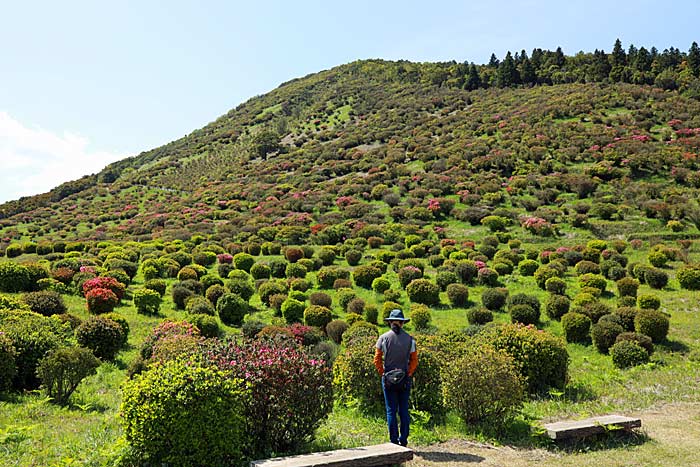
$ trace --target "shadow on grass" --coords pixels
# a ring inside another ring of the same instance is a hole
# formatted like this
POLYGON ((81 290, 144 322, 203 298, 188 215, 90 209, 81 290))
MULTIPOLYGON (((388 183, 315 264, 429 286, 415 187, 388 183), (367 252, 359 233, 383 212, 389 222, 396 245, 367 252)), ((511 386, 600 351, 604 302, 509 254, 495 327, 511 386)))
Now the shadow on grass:
POLYGON ((667 351, 672 352, 683 354, 689 353, 690 349, 686 344, 680 341, 667 339, 657 345, 661 348, 667 351))
POLYGON ((574 440, 564 440, 557 443, 550 443, 550 450, 554 450, 564 452, 568 454, 584 452, 601 451, 615 449, 625 449, 630 447, 639 446, 651 440, 651 439, 646 433, 632 430, 612 430, 607 432, 574 440))
POLYGON ((415 455, 426 461, 435 462, 451 462, 474 463, 479 463, 485 461, 484 457, 466 453, 450 453, 442 452, 420 451, 414 451, 415 455))

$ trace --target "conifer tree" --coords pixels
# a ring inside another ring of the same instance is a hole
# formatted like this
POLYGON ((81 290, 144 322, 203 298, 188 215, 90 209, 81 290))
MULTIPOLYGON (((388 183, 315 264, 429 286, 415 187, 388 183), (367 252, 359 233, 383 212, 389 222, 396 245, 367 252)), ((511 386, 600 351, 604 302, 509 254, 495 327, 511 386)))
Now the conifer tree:
POLYGON ((690 48, 687 56, 687 60, 688 66, 692 74, 696 77, 700 77, 700 48, 697 43, 698 42, 693 42, 690 48))

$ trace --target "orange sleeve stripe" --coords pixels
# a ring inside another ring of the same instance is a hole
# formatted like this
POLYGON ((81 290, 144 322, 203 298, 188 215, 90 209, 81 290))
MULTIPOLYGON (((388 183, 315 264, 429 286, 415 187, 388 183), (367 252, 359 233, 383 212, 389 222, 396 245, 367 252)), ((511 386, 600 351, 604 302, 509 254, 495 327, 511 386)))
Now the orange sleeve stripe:
POLYGON ((383 353, 379 348, 375 349, 374 364, 380 376, 383 376, 384 371, 383 358, 383 353))
POLYGON ((418 364, 418 355, 417 351, 410 353, 409 357, 408 374, 408 375, 412 377, 417 368, 418 364))

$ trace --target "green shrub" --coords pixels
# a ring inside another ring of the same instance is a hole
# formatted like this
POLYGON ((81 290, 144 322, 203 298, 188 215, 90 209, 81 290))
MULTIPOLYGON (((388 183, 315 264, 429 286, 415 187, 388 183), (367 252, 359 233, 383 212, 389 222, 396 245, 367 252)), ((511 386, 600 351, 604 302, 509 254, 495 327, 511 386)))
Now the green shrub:
POLYGON ((454 272, 450 271, 440 271, 436 276, 436 282, 441 290, 445 291, 450 284, 459 283, 459 277, 454 272))
POLYGON ((202 314, 213 316, 215 315, 215 308, 209 300, 204 297, 199 296, 195 296, 188 300, 185 308, 187 313, 191 315, 202 314))
POLYGON ((636 303, 637 303, 636 297, 627 296, 623 296, 618 298, 617 305, 619 307, 636 307, 636 303))
POLYGON ((565 338, 567 342, 585 343, 589 340, 591 325, 591 320, 588 316, 574 312, 568 312, 561 317, 561 323, 565 338))
POLYGON ((643 294, 638 297, 637 302, 639 309, 647 309, 658 310, 661 305, 661 301, 657 296, 648 294, 643 294))
POLYGON ((622 324, 623 328, 627 331, 634 331, 634 320, 638 311, 637 307, 631 306, 625 306, 623 307, 619 307, 615 310, 614 314, 620 317, 622 324))
POLYGON ((318 305, 311 305, 305 309, 303 313, 304 321, 307 325, 312 326, 318 327, 323 330, 327 328, 325 327, 331 322, 332 318, 332 314, 330 309, 326 307, 318 305))
POLYGON ((215 317, 207 314, 191 314, 186 316, 186 321, 195 326, 203 337, 210 338, 215 338, 221 336, 221 330, 215 317))
POLYGON ((0 262, 0 292, 13 293, 27 291, 31 290, 32 286, 30 272, 25 266, 9 261, 0 262))
POLYGON ((658 343, 664 341, 667 336, 669 328, 669 318, 663 313, 659 311, 651 309, 642 309, 637 312, 635 319, 635 331, 650 337, 654 343, 658 343))
POLYGON ((285 270, 285 277, 290 278, 305 278, 308 272, 306 267, 299 263, 287 263, 285 270))
POLYGON ((282 303, 281 308, 282 315, 285 319, 287 323, 301 322, 304 318, 304 314, 305 306, 303 302, 290 298, 289 298, 282 303))
POLYGON ((161 279, 149 279, 144 284, 144 288, 147 289, 153 290, 159 293, 160 296, 163 297, 166 291, 167 285, 166 281, 161 279))
MULTIPOLYGON (((343 339, 347 346, 352 346, 355 340, 371 337, 373 338, 375 343, 379 335, 378 326, 363 321, 359 321, 354 323, 347 329, 343 335, 343 339)), ((373 349, 371 353, 375 353, 373 349)))
POLYGON ((123 331, 121 326, 116 322, 102 316, 93 316, 82 322, 75 331, 76 340, 80 346, 93 350, 95 356, 101 359, 109 360, 113 360, 123 344, 123 331))
POLYGON ((535 393, 545 391, 550 387, 562 389, 566 386, 569 358, 563 339, 554 336, 547 332, 540 331, 533 327, 520 324, 506 324, 488 329, 479 334, 478 339, 509 355, 514 359, 516 367, 525 380, 530 392, 535 393))
MULTIPOLYGON (((136 289, 133 294, 133 301, 138 313, 150 315, 157 315, 159 312, 162 299, 160 294, 156 291, 148 288, 136 289)), ((195 295, 188 289, 182 288, 173 288, 173 300, 175 301, 176 294, 175 290, 182 291, 185 296, 190 297, 195 295), (186 289, 188 293, 184 292, 186 289)), ((179 299, 177 303, 179 305, 179 299)))
POLYGON ((558 320, 565 314, 569 312, 570 306, 570 300, 564 295, 560 295, 552 294, 548 296, 545 306, 545 311, 548 317, 554 320, 558 320))
POLYGON ((604 303, 596 300, 589 302, 582 305, 574 307, 572 311, 584 314, 590 318, 593 324, 597 323, 601 317, 611 313, 610 307, 604 303))
POLYGON ((483 325, 487 323, 492 322, 494 318, 492 311, 486 308, 482 307, 475 307, 467 310, 467 320, 470 325, 483 325))
POLYGON ((271 275, 271 268, 266 264, 260 263, 256 263, 250 267, 250 272, 251 276, 255 279, 269 279, 271 275))
POLYGON ((347 313, 348 304, 357 297, 356 293, 353 289, 349 288, 342 288, 338 290, 338 294, 337 292, 336 300, 343 311, 347 313))
POLYGON ((356 323, 359 322, 363 321, 362 315, 355 313, 347 313, 345 317, 345 321, 351 326, 356 323))
POLYGON ((453 307, 464 307, 468 304, 469 298, 469 290, 467 286, 463 284, 454 283, 447 286, 447 293, 448 299, 453 307))
POLYGON ((454 409, 462 420, 467 423, 484 422, 500 424, 515 414, 525 401, 525 383, 512 357, 483 345, 482 347, 471 350, 465 355, 444 368, 443 392, 446 405, 454 409))
POLYGON ((44 291, 29 292, 22 295, 21 299, 32 311, 46 316, 50 316, 56 314, 64 314, 67 310, 66 306, 61 296, 58 292, 48 290, 44 291))
POLYGON ((368 323, 376 324, 378 319, 378 309, 376 305, 374 304, 367 304, 365 307, 364 311, 364 315, 365 319, 368 323))
POLYGON ((679 269, 676 273, 676 277, 679 282, 681 288, 688 290, 700 290, 700 267, 696 265, 692 266, 686 266, 679 269))
POLYGON ((357 286, 362 287, 368 289, 372 288, 373 281, 381 277, 383 273, 383 271, 376 267, 371 265, 363 265, 356 267, 352 274, 354 282, 357 286))
POLYGON ((521 275, 526 276, 533 276, 539 267, 539 265, 536 261, 529 259, 525 259, 518 264, 518 269, 521 275))
POLYGON ((220 297, 217 303, 217 311, 222 322, 229 326, 239 326, 243 323, 243 319, 249 308, 248 302, 235 293, 226 293, 220 297))
POLYGON ((647 258, 650 264, 655 267, 660 268, 664 267, 667 263, 669 259, 662 251, 657 250, 653 250, 648 253, 647 258))
POLYGON ((332 320, 327 324, 325 329, 326 333, 330 339, 334 341, 336 344, 340 344, 342 340, 342 336, 349 327, 348 323, 342 320, 332 320))
POLYGON ((601 275, 597 274, 593 274, 587 273, 579 276, 579 286, 582 288, 589 287, 597 289, 601 291, 601 293, 605 291, 607 284, 607 280, 601 275))
POLYGON ((206 290, 210 287, 214 285, 218 285, 223 286, 224 284, 223 280, 221 278, 214 275, 206 274, 200 280, 204 290, 206 290))
POLYGON ((347 306, 346 311, 348 313, 354 314, 363 315, 366 303, 362 298, 356 297, 349 302, 347 306))
POLYGON ((384 277, 378 277, 373 280, 371 286, 375 293, 383 293, 391 288, 391 282, 384 277))
POLYGON ((226 286, 229 292, 236 294, 244 300, 248 302, 255 292, 255 288, 251 283, 249 279, 233 278, 227 281, 226 286))
POLYGON ((138 378, 126 382, 123 387, 120 411, 125 436, 130 446, 142 460, 152 464, 166 464, 176 466, 203 465, 232 465, 242 461, 246 448, 252 442, 248 425, 247 408, 251 400, 250 391, 242 380, 229 378, 226 373, 213 367, 182 361, 172 361, 155 367, 138 378))
POLYGON ((260 332, 266 327, 266 324, 260 321, 255 319, 250 319, 252 320, 245 321, 241 328, 241 331, 244 336, 249 339, 253 339, 257 337, 260 332))
POLYGON ((438 285, 426 279, 415 279, 406 287, 406 291, 409 298, 412 302, 428 305, 438 305, 440 302, 440 289, 438 285))
MULTIPOLYGON (((109 319, 115 322, 120 325, 121 331, 121 342, 123 347, 127 344, 130 331, 130 327, 125 317, 117 313, 112 312, 100 316, 109 319)), ((74 328, 75 330, 83 322, 81 321, 76 324, 74 328)))
MULTIPOLYGON (((186 301, 195 295, 195 292, 188 288, 180 285, 173 286, 171 293, 173 301, 177 309, 185 309, 186 301)), ((148 290, 147 288, 142 290, 148 290)))
POLYGON ((614 365, 619 368, 627 368, 643 364, 649 362, 649 353, 638 344, 631 340, 624 340, 614 344, 609 350, 614 365))
POLYGON ((23 254, 23 249, 21 244, 13 243, 9 245, 8 245, 5 251, 5 254, 7 258, 14 258, 19 256, 23 254))
POLYGON ((553 277, 558 277, 562 274, 558 270, 548 265, 544 266, 540 266, 535 272, 534 277, 537 284, 541 289, 545 290, 547 280, 553 277))
POLYGON ((328 289, 332 288, 335 281, 339 279, 344 279, 349 280, 350 276, 350 272, 348 270, 336 267, 323 267, 318 271, 317 276, 318 287, 322 289, 328 289))
POLYGON ((630 277, 625 277, 618 280, 616 282, 619 297, 627 296, 636 297, 640 283, 638 280, 630 277))
POLYGON ((490 287, 496 287, 499 283, 498 281, 499 277, 499 273, 492 269, 485 267, 478 269, 477 278, 478 284, 484 285, 490 287))
POLYGON ((4 332, 0 331, 0 394, 10 389, 14 378, 17 372, 15 357, 16 353, 12 341, 4 332))
POLYGON ((644 282, 654 289, 662 289, 668 284, 669 278, 668 274, 664 271, 660 269, 656 268, 647 268, 644 272, 644 282))
POLYGON ((429 328, 432 318, 432 314, 429 308, 424 305, 419 304, 412 306, 410 315, 414 328, 419 331, 425 330, 429 328))
POLYGON ((481 299, 482 305, 486 308, 492 311, 497 311, 502 309, 505 305, 507 301, 508 297, 508 293, 507 289, 503 288, 490 288, 486 289, 482 292, 481 299))
POLYGON ((519 293, 517 294, 509 295, 507 299, 507 305, 510 310, 513 306, 518 305, 527 305, 531 307, 537 314, 539 316, 541 309, 541 304, 539 300, 536 296, 523 293, 519 293))
POLYGON ((532 306, 525 304, 517 304, 509 307, 509 311, 512 323, 521 323, 527 325, 533 325, 539 323, 540 314, 539 310, 534 309, 532 306))
POLYGON ((241 252, 234 255, 233 260, 233 264, 236 269, 246 271, 244 272, 249 272, 251 268, 255 263, 255 258, 250 254, 241 252))
POLYGON ((267 281, 261 284, 258 289, 258 293, 260 297, 262 303, 267 306, 271 306, 270 298, 274 295, 278 295, 282 294, 286 295, 288 290, 287 286, 282 282, 271 280, 272 281, 267 281))
POLYGON ((552 277, 547 279, 545 283, 545 290, 550 293, 560 295, 565 295, 566 291, 566 282, 562 279, 558 277, 552 277))
POLYGON ((605 354, 614 343, 618 335, 625 331, 623 327, 618 324, 608 321, 600 321, 592 325, 591 332, 591 337, 594 345, 599 352, 605 354))
POLYGON ((13 382, 14 389, 34 389, 38 387, 39 382, 36 376, 36 370, 39 360, 44 357, 46 353, 68 343, 66 331, 60 320, 53 317, 46 317, 30 311, 10 310, 0 310, 0 332, 10 339, 15 350, 15 364, 17 369, 13 382))
POLYGON ((96 373, 96 369, 100 363, 91 350, 78 347, 61 347, 50 352, 40 361, 37 367, 37 375, 42 382, 42 386, 47 395, 56 403, 62 405, 67 404, 70 397, 83 379, 88 376, 96 373))
POLYGON ((348 265, 352 266, 356 266, 359 262, 361 259, 363 255, 361 251, 355 250, 348 250, 344 255, 348 265))
POLYGON ((382 392, 381 381, 373 362, 374 351, 377 338, 376 333, 367 335, 357 335, 350 339, 348 333, 361 323, 358 323, 344 332, 345 349, 340 352, 333 365, 333 382, 334 392, 341 403, 356 403, 364 410, 377 410, 384 405, 382 392))
POLYGON ((654 351, 653 343, 650 337, 646 335, 640 333, 634 332, 622 332, 616 339, 616 343, 623 341, 632 341, 639 345, 647 351, 648 355, 652 355, 654 351))
POLYGON ((332 304, 332 299, 330 295, 326 293, 322 292, 315 292, 310 294, 309 300, 312 305, 317 305, 325 307, 330 308, 332 304))
MULTIPOLYGON (((429 413, 432 420, 439 421, 443 419, 447 411, 443 401, 442 388, 442 371, 444 360, 430 346, 424 345, 422 340, 418 340, 417 345, 419 350, 420 368, 413 376, 409 406, 421 411, 429 413)), ((374 376, 378 378, 375 368, 374 376)))
POLYGON ((328 266, 332 265, 335 260, 336 256, 335 252, 332 248, 326 247, 322 247, 317 254, 319 259, 321 260, 324 266, 328 266))
POLYGON ((601 270, 600 266, 596 263, 591 261, 583 260, 577 263, 574 268, 576 274, 580 276, 586 274, 600 274, 601 270))

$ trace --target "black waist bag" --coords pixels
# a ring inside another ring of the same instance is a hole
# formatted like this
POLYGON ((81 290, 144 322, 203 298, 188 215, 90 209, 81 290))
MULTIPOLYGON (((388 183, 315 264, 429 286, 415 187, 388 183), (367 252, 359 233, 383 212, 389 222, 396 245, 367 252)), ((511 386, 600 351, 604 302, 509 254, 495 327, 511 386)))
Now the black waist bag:
POLYGON ((402 384, 405 378, 406 374, 405 370, 399 369, 396 369, 385 372, 384 377, 387 384, 391 386, 398 387, 402 384))

